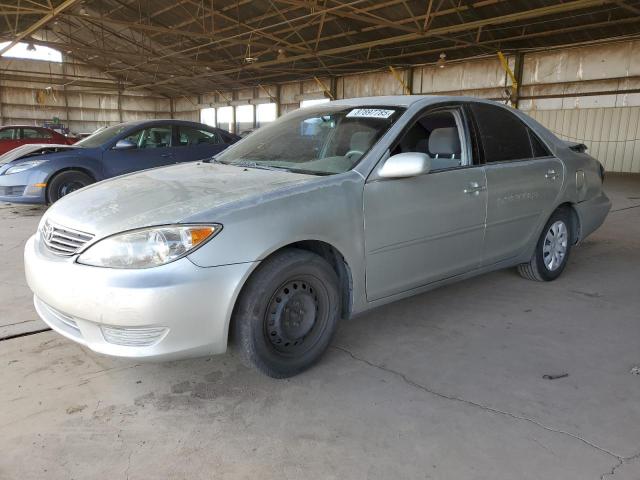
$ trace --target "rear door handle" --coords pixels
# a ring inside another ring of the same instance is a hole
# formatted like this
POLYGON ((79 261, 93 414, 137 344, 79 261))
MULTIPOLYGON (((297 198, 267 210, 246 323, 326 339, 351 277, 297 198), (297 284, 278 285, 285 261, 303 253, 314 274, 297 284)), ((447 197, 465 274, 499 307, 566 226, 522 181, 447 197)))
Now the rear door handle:
POLYGON ((174 155, 171 153, 163 153, 165 154, 161 154, 160 156, 166 158, 171 157, 174 155))
POLYGON ((550 169, 546 172, 545 177, 547 179, 555 180, 557 178, 557 174, 555 170, 551 169, 550 169))
POLYGON ((479 195, 480 192, 485 190, 486 186, 485 185, 481 185, 477 182, 470 182, 467 187, 462 191, 466 194, 473 195, 479 195))

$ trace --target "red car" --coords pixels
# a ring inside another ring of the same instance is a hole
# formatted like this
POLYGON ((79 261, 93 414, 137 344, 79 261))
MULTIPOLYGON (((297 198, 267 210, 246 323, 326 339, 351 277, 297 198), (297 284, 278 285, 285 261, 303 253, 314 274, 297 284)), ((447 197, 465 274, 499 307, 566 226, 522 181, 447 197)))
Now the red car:
POLYGON ((65 145, 74 143, 74 139, 70 139, 59 133, 51 129, 34 126, 8 126, 4 127, 0 127, 0 155, 5 153, 19 146, 26 144, 61 144, 65 145))

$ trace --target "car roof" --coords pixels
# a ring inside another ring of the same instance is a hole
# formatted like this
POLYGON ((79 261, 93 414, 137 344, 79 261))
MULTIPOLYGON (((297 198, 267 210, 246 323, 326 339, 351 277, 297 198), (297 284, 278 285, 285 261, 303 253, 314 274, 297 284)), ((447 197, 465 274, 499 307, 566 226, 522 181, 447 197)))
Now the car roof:
POLYGON ((6 126, 1 126, 0 129, 17 128, 35 128, 42 129, 58 133, 56 131, 56 130, 50 128, 37 125, 4 125, 6 126))
POLYGON ((438 102, 445 101, 458 101, 471 102, 499 104, 500 103, 475 97, 463 96, 424 95, 396 95, 394 96, 386 96, 360 97, 336 100, 329 103, 334 105, 357 106, 389 106, 408 107, 418 102, 423 103, 426 101, 438 102))
POLYGON ((144 120, 140 120, 124 122, 118 124, 129 127, 141 127, 147 125, 170 124, 182 125, 189 126, 205 126, 209 128, 218 128, 212 126, 193 121, 173 119, 148 119, 144 120))

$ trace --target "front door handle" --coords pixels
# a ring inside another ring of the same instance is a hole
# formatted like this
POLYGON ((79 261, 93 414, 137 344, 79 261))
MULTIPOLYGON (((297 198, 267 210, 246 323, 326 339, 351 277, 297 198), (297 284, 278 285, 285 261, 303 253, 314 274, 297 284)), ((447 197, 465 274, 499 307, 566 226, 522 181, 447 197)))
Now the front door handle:
POLYGON ((163 153, 165 154, 161 154, 160 156, 166 158, 171 157, 174 155, 171 153, 163 153))
POLYGON ((462 191, 465 193, 471 195, 479 195, 480 192, 485 190, 486 186, 485 185, 481 185, 477 182, 470 182, 467 187, 462 191))
POLYGON ((557 178, 557 174, 555 170, 554 169, 550 169, 546 172, 545 177, 547 179, 554 180, 557 178))

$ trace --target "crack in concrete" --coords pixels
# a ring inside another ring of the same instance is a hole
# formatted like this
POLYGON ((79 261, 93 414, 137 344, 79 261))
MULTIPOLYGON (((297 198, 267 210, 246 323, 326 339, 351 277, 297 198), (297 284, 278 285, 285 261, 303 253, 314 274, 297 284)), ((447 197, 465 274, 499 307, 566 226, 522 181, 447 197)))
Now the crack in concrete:
MULTIPOLYGON (((572 438, 581 442, 586 445, 618 460, 618 465, 614 466, 612 470, 613 474, 617 468, 624 463, 640 457, 640 454, 629 457, 623 457, 595 444, 580 436, 567 431, 551 427, 531 418, 505 411, 456 396, 443 393, 436 391, 409 378, 403 373, 381 365, 376 364, 356 355, 344 347, 334 345, 331 347, 348 355, 353 359, 359 362, 401 378, 405 383, 425 392, 443 399, 457 402, 495 414, 509 417, 518 420, 527 422, 545 430, 572 438)), ((601 476, 601 479, 611 473, 606 473, 601 476)))
POLYGON ((604 473, 600 476, 600 480, 604 480, 605 477, 610 476, 614 476, 616 472, 619 468, 625 464, 633 461, 640 458, 640 451, 639 453, 631 456, 622 458, 618 458, 618 462, 612 467, 610 471, 604 473))
POLYGON ((133 450, 129 452, 128 461, 127 467, 124 473, 125 473, 125 476, 126 480, 129 480, 129 471, 131 467, 131 459, 133 452, 133 450))

